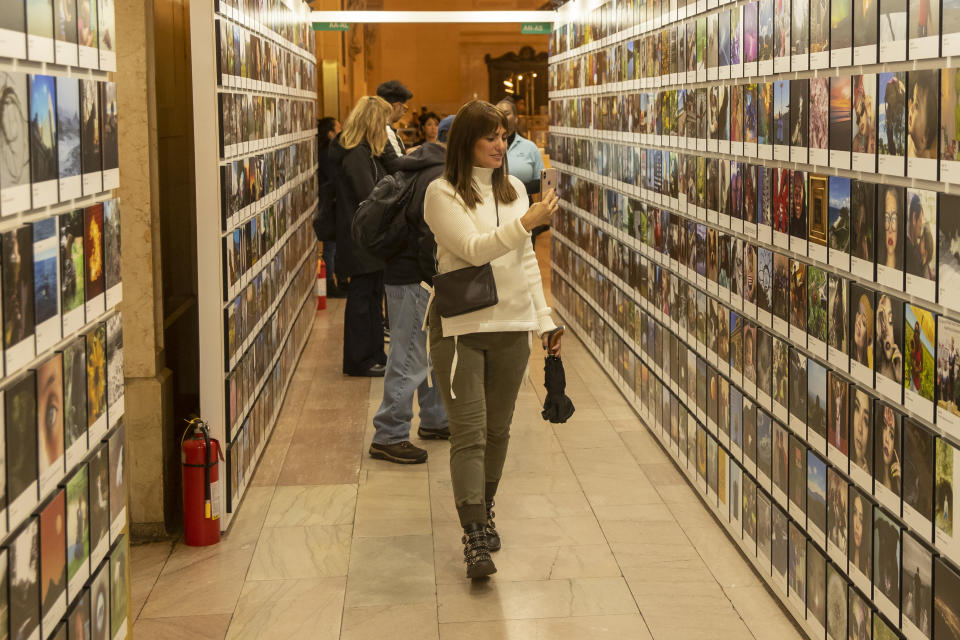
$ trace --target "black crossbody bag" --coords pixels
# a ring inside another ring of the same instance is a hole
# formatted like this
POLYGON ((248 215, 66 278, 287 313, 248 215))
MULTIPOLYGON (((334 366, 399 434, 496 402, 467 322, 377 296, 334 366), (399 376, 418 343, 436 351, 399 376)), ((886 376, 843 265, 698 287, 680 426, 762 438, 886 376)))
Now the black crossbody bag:
MULTIPOLYGON (((445 318, 454 317, 496 305, 498 301, 497 287, 490 262, 483 265, 467 267, 433 276, 434 299, 440 316, 445 318)), ((497 228, 500 224, 498 204, 494 195, 497 217, 497 228)))

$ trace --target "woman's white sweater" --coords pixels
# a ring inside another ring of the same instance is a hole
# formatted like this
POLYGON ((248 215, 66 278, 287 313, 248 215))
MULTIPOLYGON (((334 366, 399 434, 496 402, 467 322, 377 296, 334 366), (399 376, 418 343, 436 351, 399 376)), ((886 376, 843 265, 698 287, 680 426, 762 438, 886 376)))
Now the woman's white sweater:
POLYGON ((441 319, 443 335, 447 337, 481 332, 524 331, 536 330, 540 334, 556 328, 544 296, 538 263, 530 241, 530 234, 523 228, 520 219, 528 209, 525 188, 517 178, 509 177, 519 197, 511 203, 494 203, 492 183, 493 169, 473 167, 473 177, 483 201, 473 209, 467 208, 463 200, 445 178, 439 178, 430 184, 426 192, 424 204, 424 217, 435 237, 437 245, 438 273, 444 273, 466 267, 491 263, 499 300, 494 306, 454 317, 441 319), (501 224, 497 227, 497 207, 501 224))

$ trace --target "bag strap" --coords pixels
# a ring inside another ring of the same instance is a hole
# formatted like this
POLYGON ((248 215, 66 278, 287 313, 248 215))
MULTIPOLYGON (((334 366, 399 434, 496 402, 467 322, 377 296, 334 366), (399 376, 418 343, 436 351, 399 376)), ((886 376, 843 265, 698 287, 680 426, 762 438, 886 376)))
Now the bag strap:
POLYGON ((497 227, 501 226, 500 225, 499 210, 498 202, 496 198, 496 195, 494 193, 494 198, 495 206, 497 221, 497 227))

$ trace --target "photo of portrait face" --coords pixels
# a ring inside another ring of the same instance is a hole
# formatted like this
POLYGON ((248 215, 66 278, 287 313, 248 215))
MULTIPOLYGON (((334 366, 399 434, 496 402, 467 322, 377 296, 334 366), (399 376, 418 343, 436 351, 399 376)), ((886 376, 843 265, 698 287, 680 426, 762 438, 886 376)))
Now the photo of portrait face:
POLYGON ((55 464, 61 464, 64 453, 64 415, 63 386, 63 363, 62 354, 58 353, 37 368, 37 420, 39 454, 39 472, 41 476, 55 464))
POLYGON ((832 467, 827 467, 827 530, 828 540, 843 553, 847 554, 848 528, 848 484, 841 474, 832 467))
POLYGON ((782 233, 788 233, 790 224, 790 171, 785 168, 779 170, 772 168, 773 188, 773 227, 775 231, 782 233))
POLYGON ((873 519, 872 512, 873 506, 867 496, 851 485, 849 497, 849 522, 850 526, 849 541, 849 560, 851 565, 867 576, 871 576, 872 560, 872 529, 873 519))
POLYGON ((875 360, 877 373, 898 383, 902 383, 903 371, 902 338, 903 320, 903 308, 901 302, 892 298, 888 294, 882 293, 877 301, 876 334, 876 349, 875 360))
MULTIPOLYGON (((914 158, 937 159, 938 145, 937 134, 939 126, 938 116, 939 96, 939 71, 935 70, 913 71, 909 73, 909 85, 910 89, 907 125, 907 147, 908 157, 914 158)), ((925 2, 929 5, 929 0, 919 0, 925 2)), ((910 23, 916 24, 915 20, 910 23)))
MULTIPOLYGON (((853 76, 853 116, 854 120, 852 149, 853 153, 876 154, 876 90, 877 76, 873 74, 853 76)), ((876 8, 876 0, 856 0, 859 5, 867 4, 876 8)), ((858 27, 857 34, 861 31, 858 27)))
POLYGON ((890 185, 880 185, 879 212, 877 222, 877 235, 881 242, 878 243, 877 256, 878 264, 891 268, 902 270, 904 265, 903 231, 904 223, 904 200, 905 192, 904 188, 890 185))
POLYGON ((850 314, 850 332, 851 336, 850 355, 854 360, 872 370, 873 362, 875 324, 874 301, 874 291, 851 282, 850 287, 850 297, 851 303, 850 314))
POLYGON ((936 638, 947 638, 954 640, 959 637, 957 618, 960 611, 960 577, 944 558, 938 556, 934 561, 934 581, 935 587, 933 611, 933 633, 936 638))
POLYGON ((790 236, 803 239, 807 237, 807 173, 804 171, 797 170, 791 172, 790 179, 790 236))
POLYGON ((909 274, 932 281, 936 280, 936 218, 937 192, 923 189, 909 188, 906 192, 907 212, 906 223, 905 271, 909 274))
POLYGON ((794 326, 805 331, 807 322, 807 275, 806 264, 797 260, 791 260, 791 272, 790 295, 791 306, 790 323, 794 326))
POLYGON ((746 302, 752 303, 756 303, 757 289, 757 261, 756 246, 748 243, 744 247, 743 275, 744 280, 743 297, 746 302))
POLYGON ((743 354, 743 372, 746 379, 752 382, 756 383, 756 326, 749 322, 744 325, 743 354))
POLYGON ((907 418, 903 420, 904 429, 903 499, 905 503, 926 519, 933 521, 933 497, 934 436, 914 420, 907 418))
POLYGON ((872 437, 873 424, 870 398, 861 388, 855 388, 852 395, 851 414, 851 439, 850 456, 852 463, 864 471, 872 475, 873 458, 872 437))
POLYGON ((773 308, 773 312, 775 316, 785 321, 789 321, 790 305, 790 262, 788 257, 784 254, 774 253, 773 260, 773 282, 772 286, 773 308))
POLYGON ((901 495, 901 482, 902 476, 901 461, 901 416, 889 405, 878 400, 874 409, 876 439, 875 444, 875 479, 881 484, 896 495, 901 495))
POLYGON ((844 455, 848 454, 849 441, 848 422, 849 415, 848 402, 848 386, 843 378, 831 372, 829 378, 829 389, 830 399, 828 421, 828 441, 832 447, 844 455))
POLYGON ((907 95, 906 84, 907 76, 905 72, 888 72, 878 74, 878 153, 882 155, 901 157, 906 155, 906 131, 907 95))

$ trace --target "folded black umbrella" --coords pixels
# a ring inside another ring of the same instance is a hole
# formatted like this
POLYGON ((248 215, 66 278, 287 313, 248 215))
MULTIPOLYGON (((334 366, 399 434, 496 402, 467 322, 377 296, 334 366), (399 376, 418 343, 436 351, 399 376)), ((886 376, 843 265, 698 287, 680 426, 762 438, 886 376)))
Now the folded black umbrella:
POLYGON ((552 423, 564 423, 573 415, 575 408, 571 400, 565 395, 566 380, 562 361, 559 356, 549 355, 545 358, 544 375, 544 383, 547 393, 543 406, 542 417, 552 423))

